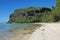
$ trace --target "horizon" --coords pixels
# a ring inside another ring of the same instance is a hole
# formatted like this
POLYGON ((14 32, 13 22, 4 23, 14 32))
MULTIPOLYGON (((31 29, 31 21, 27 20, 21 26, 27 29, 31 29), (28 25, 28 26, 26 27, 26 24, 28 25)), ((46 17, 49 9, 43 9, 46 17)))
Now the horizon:
POLYGON ((31 7, 45 7, 52 8, 52 6, 56 6, 56 0, 0 0, 0 11, 1 9, 0 14, 0 22, 3 23, 7 22, 9 19, 9 15, 13 13, 15 9, 19 9, 31 7))

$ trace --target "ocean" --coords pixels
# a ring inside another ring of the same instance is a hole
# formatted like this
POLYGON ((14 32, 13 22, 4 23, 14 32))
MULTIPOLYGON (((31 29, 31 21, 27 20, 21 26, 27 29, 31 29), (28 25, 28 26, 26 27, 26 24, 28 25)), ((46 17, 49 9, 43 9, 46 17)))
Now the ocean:
POLYGON ((31 31, 28 31, 33 29, 31 28, 35 29, 34 28, 33 26, 36 26, 36 24, 25 24, 27 23, 19 24, 14 24, 4 23, 0 23, 0 40, 10 40, 8 39, 19 34, 26 34, 26 33, 31 31))

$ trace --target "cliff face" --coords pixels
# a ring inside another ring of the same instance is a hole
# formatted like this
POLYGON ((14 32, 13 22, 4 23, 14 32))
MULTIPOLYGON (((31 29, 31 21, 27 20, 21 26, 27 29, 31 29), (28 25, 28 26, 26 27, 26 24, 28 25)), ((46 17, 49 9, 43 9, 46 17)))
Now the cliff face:
POLYGON ((17 9, 13 12, 14 13, 10 15, 10 18, 8 22, 11 23, 30 23, 41 22, 42 20, 42 15, 49 14, 50 11, 51 13, 51 9, 49 8, 44 8, 46 7, 41 8, 31 7, 23 9, 17 9))

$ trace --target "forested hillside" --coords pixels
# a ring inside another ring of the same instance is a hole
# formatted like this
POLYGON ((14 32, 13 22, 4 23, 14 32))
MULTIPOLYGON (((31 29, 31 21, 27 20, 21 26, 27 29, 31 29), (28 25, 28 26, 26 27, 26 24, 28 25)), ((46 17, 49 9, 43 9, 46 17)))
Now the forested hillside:
POLYGON ((9 17, 10 18, 8 22, 9 23, 30 23, 43 22, 60 22, 60 1, 58 0, 57 0, 56 4, 57 2, 56 6, 52 6, 52 10, 51 8, 41 7, 43 8, 37 7, 32 7, 20 9, 16 9, 9 17))

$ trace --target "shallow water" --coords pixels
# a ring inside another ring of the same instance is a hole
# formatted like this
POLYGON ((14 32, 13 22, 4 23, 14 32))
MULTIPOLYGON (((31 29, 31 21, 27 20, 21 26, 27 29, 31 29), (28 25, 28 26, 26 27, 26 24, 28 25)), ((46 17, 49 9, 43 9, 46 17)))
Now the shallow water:
POLYGON ((22 28, 34 25, 32 24, 7 24, 4 23, 0 24, 0 32, 6 32, 11 30, 9 29, 16 28, 22 28))
POLYGON ((30 27, 34 25, 32 24, 12 24, 0 23, 0 40, 10 40, 8 39, 14 35, 12 34, 16 34, 18 29, 19 31, 17 32, 21 33, 25 31, 23 29, 26 27, 30 27))

